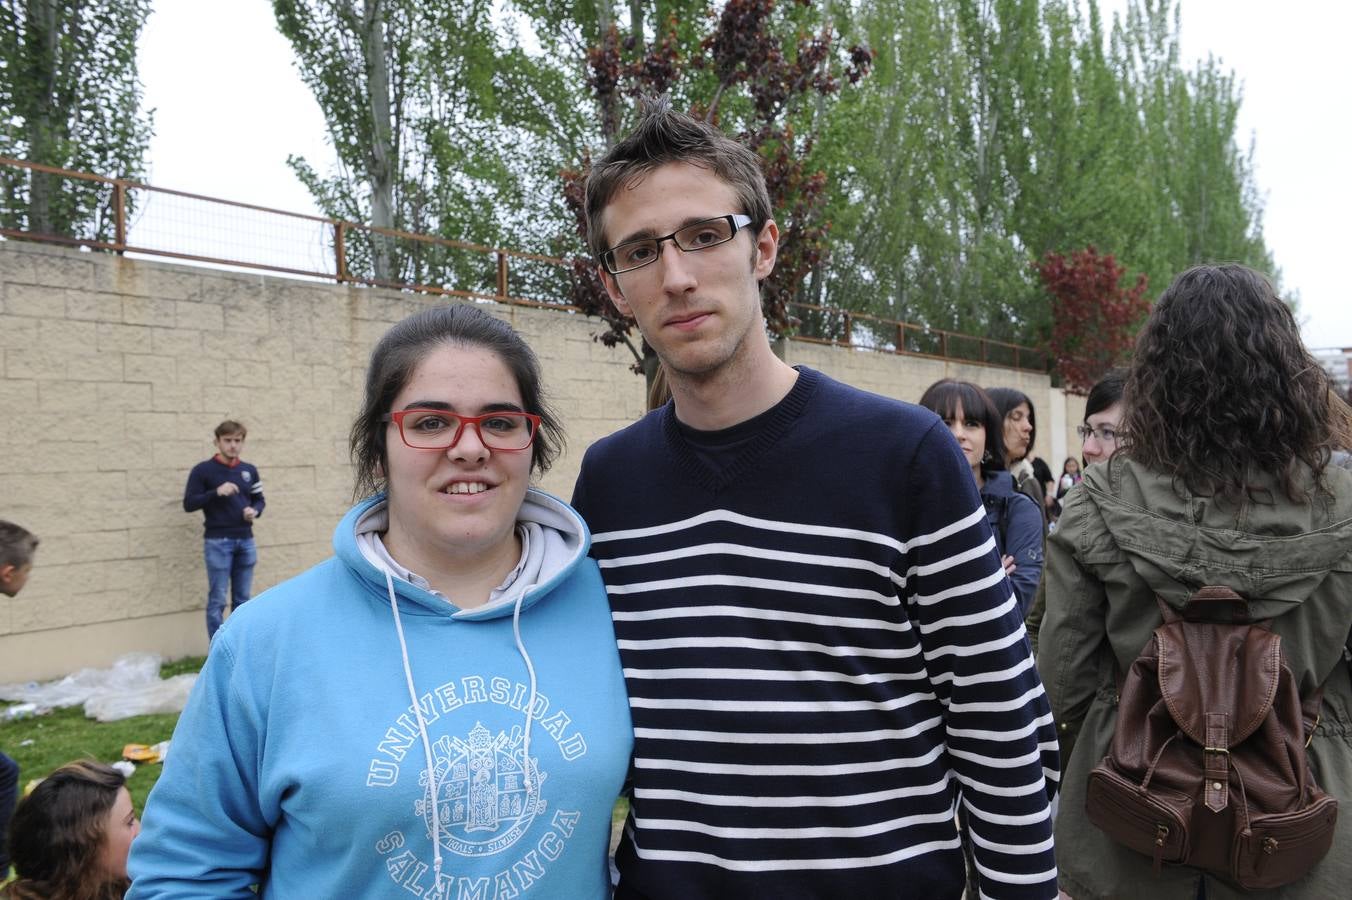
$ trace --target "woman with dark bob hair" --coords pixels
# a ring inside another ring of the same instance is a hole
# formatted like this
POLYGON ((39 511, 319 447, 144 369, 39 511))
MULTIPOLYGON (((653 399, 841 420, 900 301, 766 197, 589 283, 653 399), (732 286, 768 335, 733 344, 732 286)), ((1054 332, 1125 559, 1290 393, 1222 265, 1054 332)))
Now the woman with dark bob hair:
POLYGON ((1035 470, 1035 465, 1047 466, 1031 455, 1036 438, 1036 410, 1029 396, 1016 388, 994 387, 986 390, 1002 422, 1002 437, 1005 450, 1005 462, 1017 489, 1036 503, 1045 532, 1047 484, 1053 480, 1048 468, 1043 480, 1035 470))
POLYGON ((1062 792, 1055 836, 1062 889, 1075 899, 1148 896, 1155 900, 1254 897, 1345 898, 1352 883, 1352 815, 1339 815, 1332 849, 1305 876, 1285 888, 1246 893, 1196 868, 1166 866, 1152 874, 1152 859, 1115 842, 1087 820, 1085 805, 1089 771, 1106 755, 1117 724, 1117 678, 1131 667, 1164 619, 1158 601, 1177 611, 1191 594, 1207 584, 1228 587, 1247 599, 1253 620, 1270 619, 1303 698, 1323 687, 1322 708, 1307 749, 1318 787, 1347 805, 1352 798, 1352 678, 1344 653, 1352 617, 1352 473, 1329 465, 1331 451, 1348 429, 1348 410, 1334 395, 1329 378, 1302 345, 1293 315, 1264 276, 1240 265, 1198 266, 1179 275, 1162 295, 1142 328, 1125 386, 1121 448, 1106 461, 1087 468, 1080 486, 1068 495, 1060 524, 1049 540, 1045 617, 1038 664, 1063 740, 1062 792))
POLYGON ((1002 438, 1003 420, 985 391, 973 383, 945 378, 931 385, 921 397, 919 405, 936 413, 950 429, 972 470, 1002 562, 1014 589, 1021 616, 1026 616, 1042 575, 1043 562, 1041 513, 1031 499, 1016 491, 1010 474, 1005 470, 1005 453, 1002 438))
POLYGON ((113 768, 93 761, 77 761, 58 768, 44 779, 16 807, 9 841, 17 879, 0 891, 4 900, 120 900, 128 890, 127 851, 141 829, 123 775, 113 768))
POLYGON ((359 501, 334 531, 335 556, 242 606, 215 637, 204 669, 175 731, 172 754, 147 804, 146 830, 132 857, 133 899, 199 896, 263 898, 529 895, 570 900, 597 900, 610 896, 607 860, 611 815, 633 748, 629 711, 607 599, 584 522, 570 506, 528 484, 560 452, 560 428, 542 396, 539 362, 510 326, 470 303, 429 307, 391 327, 372 351, 362 406, 350 432, 359 501))

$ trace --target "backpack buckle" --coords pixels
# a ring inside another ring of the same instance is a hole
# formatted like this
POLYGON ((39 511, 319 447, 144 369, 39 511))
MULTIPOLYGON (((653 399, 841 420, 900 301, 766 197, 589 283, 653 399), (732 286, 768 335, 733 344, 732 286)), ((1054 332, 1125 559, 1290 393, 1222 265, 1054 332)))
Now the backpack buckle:
POLYGON ((1228 779, 1230 754, 1228 748, 1228 714, 1208 713, 1206 717, 1206 741, 1203 748, 1204 760, 1204 802, 1207 808, 1218 813, 1224 810, 1228 804, 1228 779))

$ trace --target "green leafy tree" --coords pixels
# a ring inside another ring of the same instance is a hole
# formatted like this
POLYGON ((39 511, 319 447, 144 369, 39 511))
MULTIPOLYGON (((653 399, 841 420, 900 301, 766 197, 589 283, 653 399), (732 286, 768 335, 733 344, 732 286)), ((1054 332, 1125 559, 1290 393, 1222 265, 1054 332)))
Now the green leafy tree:
MULTIPOLYGON (((135 180, 143 175, 144 157, 152 131, 151 114, 140 109, 141 91, 137 76, 136 43, 150 9, 149 0, 25 0, 0 0, 0 155, 52 166, 135 180)), ((79 239, 110 241, 114 238, 113 192, 105 185, 6 168, 0 175, 3 196, 0 220, 6 227, 79 239)))
POLYGON ((1238 260, 1272 272, 1261 230, 1262 208, 1249 154, 1240 151, 1234 128, 1241 98, 1234 78, 1211 59, 1186 69, 1179 60, 1177 8, 1167 0, 1133 0, 1123 18, 1105 27, 1096 3, 1023 0, 864 0, 857 20, 877 54, 874 77, 840 103, 850 133, 832 139, 853 150, 827 214, 836 223, 826 295, 830 304, 929 326, 1028 343, 1046 343, 1053 331, 1052 306, 1029 263, 1093 244, 1159 285, 1190 264, 1215 259, 1238 260))
MULTIPOLYGON (((273 0, 278 27, 294 48, 299 71, 321 106, 339 164, 336 172, 320 173, 307 159, 291 156, 290 165, 327 215, 398 232, 409 232, 483 244, 538 248, 557 228, 558 214, 550 209, 540 184, 554 179, 558 146, 579 130, 575 118, 568 115, 569 89, 520 48, 511 29, 496 24, 492 0, 273 0)), ((467 290, 486 290, 494 282, 491 259, 451 248, 384 235, 359 234, 348 248, 347 264, 354 277, 381 282, 440 284, 467 290)))
MULTIPOLYGON (((775 330, 837 336, 838 309, 1022 343, 1047 343, 1055 321, 1050 300, 1030 263, 1092 245, 1159 285, 1193 262, 1232 258, 1272 272, 1250 152, 1242 151, 1234 135, 1241 96, 1234 76, 1210 60, 1186 68, 1179 59, 1177 8, 1171 0, 1130 0, 1126 15, 1107 25, 1092 0, 587 0, 274 0, 279 23, 296 48, 300 69, 324 108, 340 166, 322 176, 302 159, 292 164, 330 216, 573 259, 571 277, 546 268, 528 276, 536 297, 567 299, 609 323, 600 340, 629 347, 640 364, 651 361, 631 325, 608 304, 580 238, 581 174, 632 122, 637 94, 667 92, 673 102, 743 137, 761 152, 785 239, 781 261, 765 291, 767 320, 775 330), (793 322, 788 312, 804 301, 829 308, 793 322), (564 203, 559 203, 559 171, 565 171, 564 203)), ((396 240, 353 248, 349 264, 363 276, 482 289, 492 280, 490 261, 396 240)), ((909 349, 936 350, 937 342, 908 331, 909 349)), ((881 347, 897 340, 895 329, 878 329, 870 338, 881 347)))

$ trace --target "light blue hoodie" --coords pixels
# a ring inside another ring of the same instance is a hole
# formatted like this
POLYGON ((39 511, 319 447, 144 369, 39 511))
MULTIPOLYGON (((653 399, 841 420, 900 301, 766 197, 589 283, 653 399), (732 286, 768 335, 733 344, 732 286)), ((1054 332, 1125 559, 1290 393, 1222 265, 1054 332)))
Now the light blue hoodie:
POLYGON ((389 560, 375 534, 383 526, 384 498, 372 498, 349 511, 334 534, 336 556, 240 607, 216 635, 205 667, 177 727, 165 768, 147 803, 143 832, 132 847, 130 899, 199 897, 332 898, 373 897, 478 900, 523 896, 554 900, 595 900, 609 896, 607 853, 612 807, 625 777, 632 746, 630 718, 606 596, 581 518, 559 499, 531 489, 517 521, 525 549, 521 565, 484 607, 461 611, 389 560))

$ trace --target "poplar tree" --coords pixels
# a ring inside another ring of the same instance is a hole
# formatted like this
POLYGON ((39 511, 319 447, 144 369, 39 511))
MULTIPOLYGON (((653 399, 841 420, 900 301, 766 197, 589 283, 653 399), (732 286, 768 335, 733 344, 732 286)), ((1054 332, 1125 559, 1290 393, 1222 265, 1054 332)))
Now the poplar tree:
MULTIPOLYGON (((568 126, 549 114, 566 106, 558 83, 515 44, 511 30, 496 19, 492 0, 273 0, 279 29, 293 47, 299 72, 320 104, 339 163, 336 172, 320 172, 304 157, 290 156, 289 164, 327 215, 376 227, 490 245, 531 246, 556 229, 557 215, 540 203, 541 155, 554 156, 552 144, 543 137, 568 126)), ((359 233, 351 236, 346 263, 356 278, 385 282, 447 285, 458 289, 489 290, 494 280, 492 259, 416 241, 359 233)))
MULTIPOLYGON (((136 42, 150 10, 150 0, 0 0, 0 155, 57 167, 128 179, 140 179, 152 128, 151 114, 141 109, 141 88, 137 77, 136 42)), ((113 193, 106 185, 24 170, 0 169, 0 220, 6 227, 71 238, 107 241, 114 240, 113 193)))

